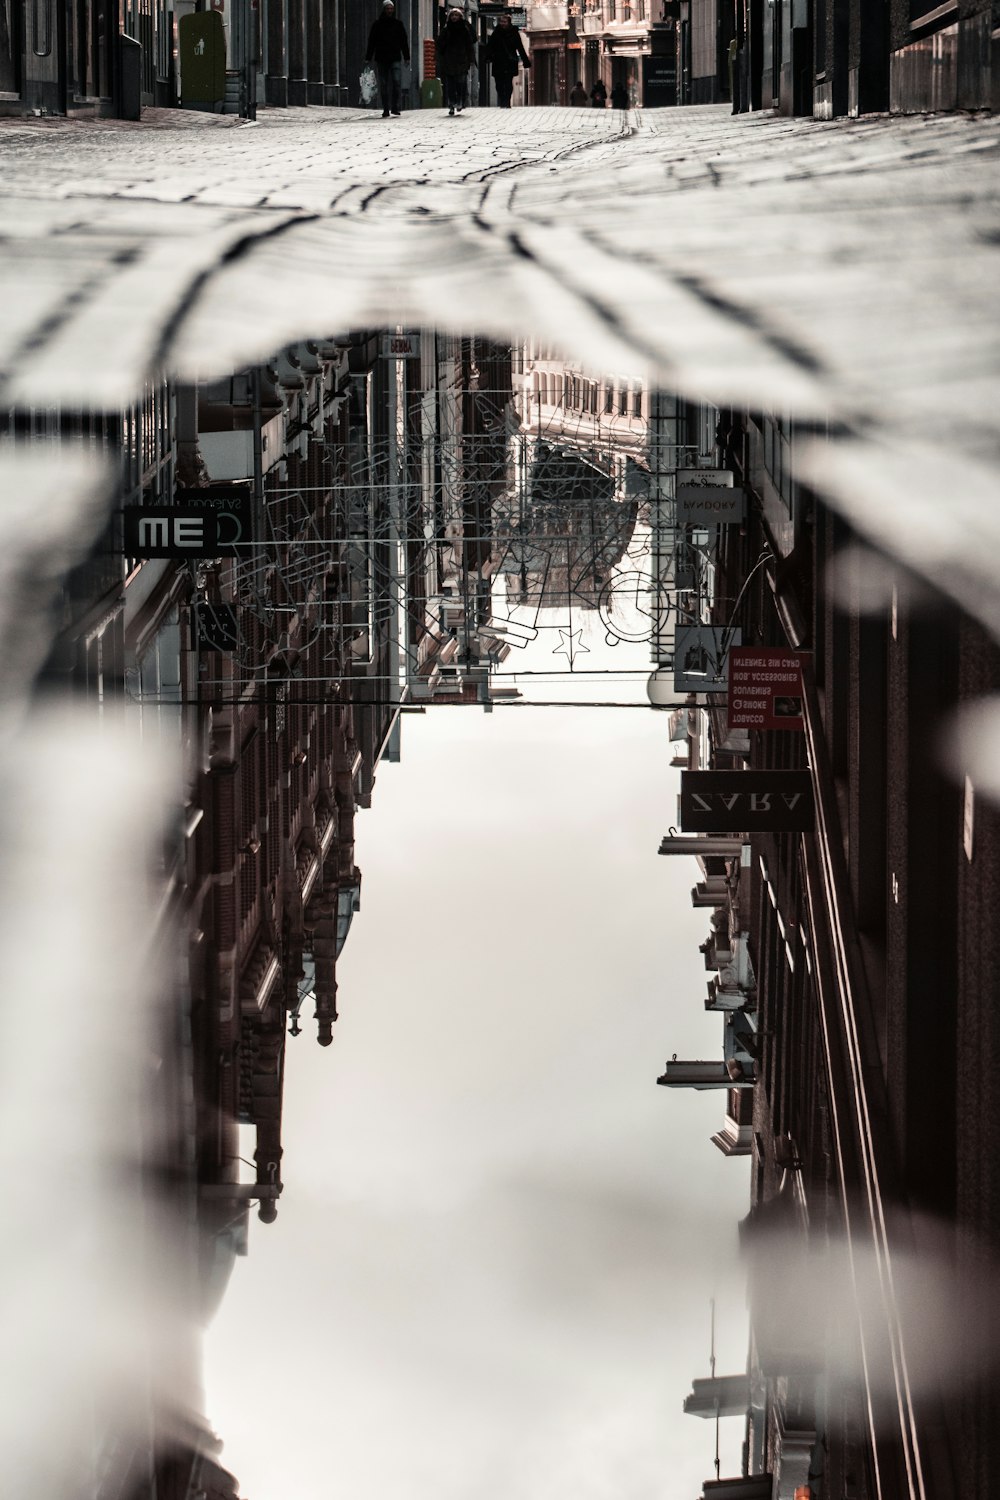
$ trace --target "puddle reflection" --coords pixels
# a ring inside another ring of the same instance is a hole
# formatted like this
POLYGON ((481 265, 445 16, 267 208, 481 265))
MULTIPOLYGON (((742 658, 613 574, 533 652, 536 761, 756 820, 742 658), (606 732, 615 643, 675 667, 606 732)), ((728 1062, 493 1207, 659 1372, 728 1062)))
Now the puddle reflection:
MULTIPOLYGON (((686 1159, 654 1084, 665 1040, 661 974, 668 928, 695 962, 702 924, 677 873, 651 861, 662 826, 664 749, 697 762, 709 730, 692 695, 718 678, 720 642, 704 629, 718 588, 720 528, 700 517, 679 525, 674 494, 680 470, 712 483, 726 471, 723 413, 655 391, 629 374, 600 377, 542 347, 395 328, 297 344, 262 365, 192 386, 162 380, 123 413, 12 411, 7 425, 39 454, 75 443, 115 464, 113 521, 63 589, 63 627, 47 676, 79 683, 140 742, 182 762, 184 804, 171 809, 157 876, 164 916, 146 941, 179 979, 156 1032, 143 1145, 125 1171, 146 1177, 156 1235, 134 1315, 150 1322, 143 1358, 167 1371, 110 1418, 92 1493, 127 1492, 136 1463, 167 1481, 182 1472, 219 1497, 238 1492, 204 1424, 207 1408, 253 1492, 324 1494, 324 1444, 261 1445, 254 1393, 265 1361, 293 1391, 306 1385, 349 1412, 339 1479, 378 1494, 406 1487, 414 1463, 436 1494, 494 1462, 513 1424, 525 1442, 502 1466, 518 1495, 575 1480, 561 1451, 580 1420, 597 1424, 602 1469, 631 1451, 643 1494, 669 1463, 696 1483, 704 1444, 674 1429, 692 1366, 706 1358, 709 1296, 729 1297, 729 1358, 743 1365, 746 1327, 730 1263, 741 1194, 686 1159), (197 1394, 200 1329, 213 1319, 208 1404, 197 1394), (156 1289, 170 1222, 177 1225, 167 1300, 156 1289), (244 1338, 279 1282, 263 1342, 244 1338), (677 1345, 663 1427, 664 1336, 677 1345), (294 1286, 332 1279, 312 1311, 294 1286), (398 1440, 373 1459, 384 1422, 399 1424, 398 1440), (341 1341, 349 1359, 330 1374, 323 1350, 341 1341), (674 641, 689 640, 675 692, 674 641), (460 1409, 468 1443, 447 1436, 460 1409), (681 913, 665 917, 663 883, 681 913)), ((691 1096, 677 1106, 708 1137, 727 1114, 691 1096)), ((36 1476, 58 1492, 39 1448, 36 1476)), ((672 1031, 694 1039, 705 1019, 672 1031)))

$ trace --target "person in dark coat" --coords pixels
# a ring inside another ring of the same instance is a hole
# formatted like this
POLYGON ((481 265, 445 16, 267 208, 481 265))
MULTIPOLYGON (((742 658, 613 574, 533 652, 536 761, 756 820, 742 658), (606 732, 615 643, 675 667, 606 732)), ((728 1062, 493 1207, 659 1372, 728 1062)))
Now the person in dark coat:
POLYGON ((475 60, 475 40, 474 35, 461 10, 456 7, 449 12, 447 22, 440 32, 437 43, 437 68, 443 83, 444 99, 450 115, 461 114, 467 103, 468 79, 469 71, 475 60))
POLYGON ((384 0, 380 14, 371 27, 365 59, 374 63, 378 77, 380 97, 383 105, 382 118, 400 115, 402 71, 403 61, 409 63, 410 55, 407 34, 403 24, 396 16, 393 0, 384 0))
POLYGON ((503 12, 489 39, 486 49, 486 57, 490 64, 496 87, 499 107, 510 108, 514 79, 518 71, 519 60, 527 70, 532 66, 522 43, 519 29, 513 25, 509 13, 503 12))
POLYGON ((629 97, 627 88, 620 83, 613 86, 611 96, 612 108, 623 110, 629 108, 629 97))
POLYGON ((590 97, 593 107, 602 109, 606 108, 607 102, 607 89, 602 79, 598 78, 591 89, 590 93, 590 97))
POLYGON ((588 104, 588 98, 586 90, 581 81, 577 80, 574 84, 569 96, 569 105, 576 107, 586 107, 588 104))

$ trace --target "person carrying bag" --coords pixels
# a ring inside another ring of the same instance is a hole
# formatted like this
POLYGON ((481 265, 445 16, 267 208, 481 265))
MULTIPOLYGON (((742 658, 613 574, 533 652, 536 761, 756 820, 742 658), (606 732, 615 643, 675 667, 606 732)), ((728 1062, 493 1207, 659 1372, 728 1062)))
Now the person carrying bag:
POLYGON ((384 0, 381 13, 371 27, 366 54, 366 63, 374 63, 378 78, 379 91, 383 107, 382 118, 401 115, 402 66, 404 59, 408 64, 410 56, 407 34, 403 25, 396 16, 393 0, 384 0))
POLYGON ((437 43, 437 70, 442 80, 444 91, 444 100, 450 116, 460 115, 467 104, 469 72, 475 60, 475 40, 474 35, 461 10, 456 7, 450 10, 447 21, 439 35, 437 43))

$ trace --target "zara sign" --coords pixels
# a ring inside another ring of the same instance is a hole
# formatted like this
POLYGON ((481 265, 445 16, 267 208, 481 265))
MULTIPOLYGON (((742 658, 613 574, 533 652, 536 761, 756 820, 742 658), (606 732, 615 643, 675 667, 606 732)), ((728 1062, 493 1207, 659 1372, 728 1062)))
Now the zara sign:
POLYGON ((809 771, 709 771, 681 772, 680 827, 684 832, 737 833, 770 832, 809 832, 814 827, 814 808, 811 778, 809 771))

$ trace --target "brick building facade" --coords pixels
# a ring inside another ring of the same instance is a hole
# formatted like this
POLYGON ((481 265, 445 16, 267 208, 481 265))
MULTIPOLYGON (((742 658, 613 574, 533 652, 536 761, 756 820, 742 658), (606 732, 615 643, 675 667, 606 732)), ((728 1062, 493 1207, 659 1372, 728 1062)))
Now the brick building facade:
MULTIPOLYGON (((713 620, 731 627, 735 599, 745 646, 806 652, 803 730, 751 729, 739 763, 750 787, 759 771, 806 772, 816 803, 811 832, 684 833, 664 840, 663 852, 702 855, 695 904, 714 908, 706 959, 730 987, 710 981, 708 1007, 725 1010, 722 1063, 669 1063, 661 1084, 719 1088, 740 1064, 751 1171, 751 1209, 741 1231, 750 1280, 751 1340, 744 1475, 731 1492, 742 1496, 756 1476, 778 1500, 948 1499, 986 1488, 997 1465, 1000 1400, 991 1339, 983 1336, 1000 1239, 1000 1181, 994 1156, 982 1148, 996 1102, 990 1062, 996 1030, 995 924, 985 917, 1000 869, 1000 817, 961 749, 949 763, 941 748, 957 713, 998 688, 1000 651, 993 636, 955 601, 868 544, 800 480, 802 432, 773 413, 721 412, 715 456, 748 496, 746 521, 707 532, 717 568, 713 620), (735 1006, 749 1017, 744 1053, 735 1053, 728 1033, 735 1006), (937 1317, 939 1332, 928 1343, 924 1325, 937 1317)), ((731 767, 726 698, 693 698, 684 764, 731 767)), ((735 1114, 715 1144, 740 1138, 735 1114)))

